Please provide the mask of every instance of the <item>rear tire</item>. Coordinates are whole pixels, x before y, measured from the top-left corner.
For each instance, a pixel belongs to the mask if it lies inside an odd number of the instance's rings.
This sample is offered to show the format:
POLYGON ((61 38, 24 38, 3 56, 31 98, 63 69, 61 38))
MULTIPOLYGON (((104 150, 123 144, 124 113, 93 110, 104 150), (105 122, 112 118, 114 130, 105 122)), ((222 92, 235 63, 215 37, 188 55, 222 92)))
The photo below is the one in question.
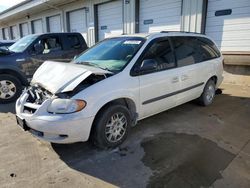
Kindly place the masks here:
POLYGON ((117 104, 113 104, 115 105, 109 105, 107 106, 99 112, 94 122, 93 127, 94 131, 93 129, 92 139, 95 145, 100 148, 104 149, 109 148, 113 148, 123 143, 126 139, 130 131, 131 125, 132 123, 129 110, 125 107, 125 106, 117 104))
POLYGON ((202 95, 198 98, 199 104, 203 106, 207 106, 211 104, 212 104, 213 101, 215 96, 216 91, 215 87, 215 83, 214 81, 210 79, 206 84, 203 91, 202 95))
POLYGON ((1 104, 6 103, 14 102, 21 94, 22 90, 22 85, 20 81, 14 76, 7 74, 4 74, 0 75, 0 102, 1 104))

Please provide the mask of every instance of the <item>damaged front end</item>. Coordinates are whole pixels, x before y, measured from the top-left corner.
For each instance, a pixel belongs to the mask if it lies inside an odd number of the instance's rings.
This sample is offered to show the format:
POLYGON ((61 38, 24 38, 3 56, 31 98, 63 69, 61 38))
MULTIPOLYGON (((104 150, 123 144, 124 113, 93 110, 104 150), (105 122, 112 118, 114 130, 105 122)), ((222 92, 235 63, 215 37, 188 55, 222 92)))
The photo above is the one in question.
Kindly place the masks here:
POLYGON ((37 85, 33 85, 35 86, 31 86, 27 89, 25 89, 25 90, 19 99, 17 103, 17 106, 19 103, 22 104, 21 113, 28 114, 34 114, 41 106, 44 102, 50 100, 54 100, 52 99, 57 97, 51 93, 43 88, 37 85))
POLYGON ((49 100, 52 101, 55 99, 69 99, 71 98, 78 93, 91 86, 105 79, 111 75, 98 75, 92 74, 89 76, 74 88, 73 90, 64 92, 54 93, 53 93, 44 88, 46 87, 41 86, 38 84, 33 84, 29 87, 24 92, 26 96, 25 102, 23 106, 23 110, 22 113, 29 114, 34 114, 36 111, 44 102, 49 100))
POLYGON ((79 84, 71 91, 64 92, 58 93, 55 95, 60 98, 70 98, 77 94, 78 93, 91 86, 92 85, 93 85, 105 79, 110 76, 110 74, 108 75, 96 75, 92 74, 89 76, 79 84))
POLYGON ((25 97, 23 104, 23 108, 22 113, 29 114, 34 114, 39 107, 46 101, 52 101, 55 99, 69 99, 78 93, 91 86, 113 75, 112 73, 104 70, 100 70, 96 68, 91 68, 91 70, 87 69, 88 67, 82 65, 78 66, 73 64, 68 64, 53 62, 49 62, 49 67, 46 63, 40 67, 36 73, 33 78, 30 87, 26 89, 24 93, 25 97))
POLYGON ((71 91, 56 93, 54 94, 47 90, 43 87, 37 84, 32 85, 25 91, 28 97, 27 97, 26 101, 28 105, 24 106, 24 113, 32 114, 35 113, 36 109, 46 101, 46 100, 50 99, 54 100, 53 99, 61 98, 59 99, 69 99, 71 98, 78 93, 89 87, 94 84, 103 80, 107 78, 107 76, 105 75, 96 75, 92 74, 89 76, 79 84, 71 91))
POLYGON ((89 137, 90 132, 94 117, 88 113, 88 109, 83 112, 87 105, 88 96, 84 98, 84 90, 106 79, 114 74, 111 72, 93 67, 78 65, 71 63, 45 62, 37 71, 34 75, 30 85, 22 94, 16 102, 16 111, 18 124, 25 130, 29 131, 30 133, 39 138, 55 143, 69 143, 79 141, 86 141, 89 137), (85 126, 81 126, 83 122, 85 126))

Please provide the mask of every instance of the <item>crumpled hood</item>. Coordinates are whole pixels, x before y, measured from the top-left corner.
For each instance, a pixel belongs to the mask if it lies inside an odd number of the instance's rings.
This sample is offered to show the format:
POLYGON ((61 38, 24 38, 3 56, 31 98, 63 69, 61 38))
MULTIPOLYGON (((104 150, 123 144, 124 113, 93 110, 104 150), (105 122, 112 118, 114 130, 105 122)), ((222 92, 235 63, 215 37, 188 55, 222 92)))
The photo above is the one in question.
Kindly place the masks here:
POLYGON ((41 65, 35 73, 31 82, 31 86, 37 84, 54 94, 63 92, 67 92, 71 91, 90 75, 92 74, 101 75, 107 74, 111 74, 111 72, 107 71, 94 67, 92 67, 84 65, 71 63, 65 63, 49 61, 46 61, 41 65))

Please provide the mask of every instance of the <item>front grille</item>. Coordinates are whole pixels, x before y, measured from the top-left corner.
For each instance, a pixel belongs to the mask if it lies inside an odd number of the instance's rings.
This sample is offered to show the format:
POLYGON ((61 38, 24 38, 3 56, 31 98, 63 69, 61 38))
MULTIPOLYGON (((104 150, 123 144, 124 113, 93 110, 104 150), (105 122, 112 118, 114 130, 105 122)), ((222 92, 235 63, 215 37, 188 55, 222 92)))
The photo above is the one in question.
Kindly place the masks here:
POLYGON ((28 97, 25 104, 24 103, 23 113, 30 114, 34 114, 36 111, 44 101, 52 97, 52 94, 48 91, 42 88, 43 87, 36 86, 32 86, 27 90, 28 96, 28 97))

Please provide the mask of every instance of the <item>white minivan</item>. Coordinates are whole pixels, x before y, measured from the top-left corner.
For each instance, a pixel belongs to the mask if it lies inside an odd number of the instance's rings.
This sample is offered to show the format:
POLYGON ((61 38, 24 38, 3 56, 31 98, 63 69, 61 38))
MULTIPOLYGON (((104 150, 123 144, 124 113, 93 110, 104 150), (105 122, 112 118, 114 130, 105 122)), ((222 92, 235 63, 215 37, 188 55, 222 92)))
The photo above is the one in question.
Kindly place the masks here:
POLYGON ((124 35, 103 40, 77 57, 69 64, 47 61, 36 71, 29 87, 23 93, 16 103, 17 123, 25 130, 39 138, 54 143, 70 143, 82 141, 87 141, 90 137, 96 145, 103 148, 114 147, 122 143, 127 137, 131 127, 135 125, 137 121, 190 101, 196 99, 204 106, 210 105, 213 101, 216 90, 223 80, 223 57, 213 41, 204 35, 184 32, 159 32, 161 33, 149 34, 124 35))

